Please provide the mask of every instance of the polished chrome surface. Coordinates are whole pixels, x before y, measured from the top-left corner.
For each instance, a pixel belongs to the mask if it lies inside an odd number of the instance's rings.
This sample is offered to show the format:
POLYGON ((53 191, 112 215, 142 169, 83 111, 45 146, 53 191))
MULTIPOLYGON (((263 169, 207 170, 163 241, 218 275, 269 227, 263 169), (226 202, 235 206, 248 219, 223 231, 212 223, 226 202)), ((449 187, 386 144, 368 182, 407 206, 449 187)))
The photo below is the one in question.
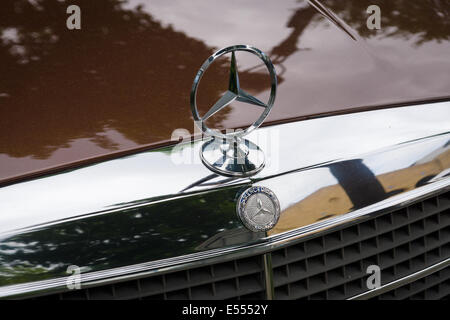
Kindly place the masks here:
POLYGON ((208 169, 221 175, 233 177, 248 177, 254 175, 263 169, 265 162, 264 153, 257 145, 246 139, 240 139, 237 141, 228 141, 224 139, 219 139, 215 138, 204 143, 201 149, 200 156, 203 163, 208 169))
POLYGON ((279 220, 280 214, 280 207, 279 202, 275 194, 270 189, 263 187, 250 187, 241 194, 237 201, 236 210, 239 217, 245 227, 254 232, 263 231, 267 231, 273 228, 279 220))
POLYGON ((445 260, 424 269, 409 275, 397 280, 381 286, 381 287, 368 291, 350 298, 349 300, 365 300, 377 296, 405 285, 432 274, 438 271, 450 266, 450 258, 445 260))
POLYGON ((251 178, 226 178, 211 174, 199 160, 200 141, 142 153, 0 188, 0 294, 4 296, 63 286, 67 267, 74 264, 82 267, 83 284, 121 277, 129 277, 205 263, 205 259, 222 259, 262 252, 296 241, 304 236, 366 215, 400 206, 419 197, 448 188, 450 181, 449 122, 450 104, 446 102, 331 117, 261 128, 251 133, 252 139, 268 151, 268 162, 263 170, 251 178), (243 228, 235 212, 237 196, 252 185, 270 188, 279 198, 281 214, 279 222, 268 234, 250 232, 243 228))
MULTIPOLYGON (((402 144, 353 158, 330 162, 305 170, 301 170, 255 182, 254 185, 268 187, 276 194, 281 204, 282 213, 279 221, 275 227, 269 231, 270 235, 289 233, 293 230, 316 223, 327 223, 341 219, 345 215, 351 216, 359 209, 366 210, 372 206, 376 206, 395 195, 415 190, 424 184, 431 184, 436 180, 432 180, 450 167, 450 134, 444 134, 402 144)), ((450 184, 450 175, 441 175, 436 181, 446 181, 450 184)))
POLYGON ((260 148, 250 141, 243 139, 243 137, 260 126, 268 115, 273 106, 276 95, 277 79, 275 70, 269 57, 264 53, 257 49, 247 45, 236 45, 231 47, 223 48, 212 55, 205 61, 195 77, 191 92, 190 98, 192 114, 196 125, 207 135, 215 137, 212 141, 207 142, 203 145, 200 156, 204 164, 212 171, 227 176, 239 176, 241 177, 253 175, 260 171, 265 165, 264 154, 260 148), (210 64, 220 57, 231 52, 231 60, 228 90, 222 96, 201 118, 199 114, 197 106, 197 96, 198 86, 203 75, 206 71, 210 64), (236 62, 235 51, 246 51, 254 54, 261 59, 269 71, 271 82, 271 90, 269 100, 267 104, 262 102, 242 89, 240 85, 238 71, 236 62), (205 123, 210 117, 232 103, 233 101, 237 101, 262 107, 263 111, 257 120, 250 126, 243 130, 233 130, 224 134, 218 130, 209 128, 205 123))
MULTIPOLYGON (((117 159, 1 188, 0 193, 0 234, 9 234, 19 230, 75 218, 83 215, 108 212, 155 201, 162 201, 210 190, 220 187, 250 183, 250 179, 232 179, 214 175, 202 165, 198 158, 202 140, 169 148, 163 148, 117 159)), ((374 111, 309 120, 261 128, 249 135, 267 148, 270 156, 264 170, 252 178, 253 182, 291 172, 299 171, 344 159, 360 158, 372 152, 378 153, 388 148, 396 148, 409 141, 420 143, 420 139, 449 133, 450 102, 438 103, 374 111)), ((383 170, 388 172, 391 166, 395 171, 399 167, 409 167, 419 155, 410 152, 404 155, 405 160, 400 163, 380 159, 380 164, 385 163, 383 170)), ((323 182, 319 179, 316 187, 304 182, 298 186, 308 185, 308 189, 318 189, 323 182)), ((439 151, 441 146, 431 146, 430 154, 433 150, 439 151)), ((280 198, 283 211, 283 199, 280 198)))

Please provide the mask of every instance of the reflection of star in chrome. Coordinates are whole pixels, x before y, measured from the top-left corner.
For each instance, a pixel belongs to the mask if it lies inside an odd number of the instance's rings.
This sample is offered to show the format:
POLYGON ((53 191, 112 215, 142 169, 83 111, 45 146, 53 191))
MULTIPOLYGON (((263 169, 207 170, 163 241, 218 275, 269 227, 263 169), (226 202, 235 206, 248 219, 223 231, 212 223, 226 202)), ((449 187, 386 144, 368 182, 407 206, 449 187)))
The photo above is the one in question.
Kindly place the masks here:
POLYGON ((258 210, 253 216, 254 217, 263 214, 272 214, 269 210, 263 207, 263 203, 262 203, 261 199, 258 198, 256 201, 256 205, 258 210))
POLYGON ((233 50, 232 55, 230 70, 229 88, 225 93, 213 106, 202 118, 202 121, 206 121, 210 117, 234 101, 238 101, 251 104, 262 107, 267 108, 268 106, 264 103, 249 94, 240 88, 239 81, 238 73, 236 64, 236 60, 234 51, 233 50))

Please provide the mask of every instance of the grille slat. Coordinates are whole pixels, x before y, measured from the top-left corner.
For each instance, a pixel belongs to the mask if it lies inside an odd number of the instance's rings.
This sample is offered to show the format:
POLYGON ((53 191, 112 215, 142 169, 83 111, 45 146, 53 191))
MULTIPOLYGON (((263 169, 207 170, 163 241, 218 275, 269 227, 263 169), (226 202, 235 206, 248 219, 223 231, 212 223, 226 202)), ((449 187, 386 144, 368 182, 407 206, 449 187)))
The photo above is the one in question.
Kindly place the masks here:
MULTIPOLYGON (((300 299, 305 300, 328 299, 345 299, 368 291, 366 281, 369 276, 366 272, 368 265, 376 265, 381 268, 381 285, 386 284, 426 268, 450 257, 450 192, 446 192, 394 211, 364 218, 308 237, 271 252, 275 295, 275 299, 300 299)), ((83 289, 38 297, 46 299, 220 299, 264 299, 266 295, 263 254, 257 255, 180 271, 172 272, 83 289)), ((448 299, 450 295, 450 266, 433 274, 375 297, 379 299, 448 299)))

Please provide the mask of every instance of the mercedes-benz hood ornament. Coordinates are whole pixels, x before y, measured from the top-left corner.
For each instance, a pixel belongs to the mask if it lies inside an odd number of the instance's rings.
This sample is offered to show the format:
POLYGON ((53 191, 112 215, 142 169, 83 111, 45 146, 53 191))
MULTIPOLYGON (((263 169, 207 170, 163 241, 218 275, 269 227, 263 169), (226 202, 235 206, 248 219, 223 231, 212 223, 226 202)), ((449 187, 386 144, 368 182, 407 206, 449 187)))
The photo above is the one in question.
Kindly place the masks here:
POLYGON ((250 176, 260 171, 265 165, 264 153, 257 145, 242 137, 259 127, 266 118, 273 106, 275 100, 277 84, 276 72, 272 63, 266 54, 255 48, 247 45, 236 45, 219 50, 209 57, 203 64, 199 70, 194 80, 191 92, 190 100, 193 117, 196 124, 206 135, 214 137, 202 145, 201 158, 203 163, 212 171, 227 176, 250 176), (206 70, 220 56, 231 53, 231 60, 228 89, 216 103, 201 117, 198 112, 196 99, 198 87, 201 79, 206 70), (239 80, 235 52, 238 51, 246 51, 254 54, 262 60, 269 71, 271 82, 271 90, 269 100, 265 103, 259 100, 242 89, 239 80), (225 134, 217 130, 209 128, 205 122, 213 115, 227 106, 234 101, 237 101, 257 106, 261 108, 261 114, 250 126, 243 130, 225 134))

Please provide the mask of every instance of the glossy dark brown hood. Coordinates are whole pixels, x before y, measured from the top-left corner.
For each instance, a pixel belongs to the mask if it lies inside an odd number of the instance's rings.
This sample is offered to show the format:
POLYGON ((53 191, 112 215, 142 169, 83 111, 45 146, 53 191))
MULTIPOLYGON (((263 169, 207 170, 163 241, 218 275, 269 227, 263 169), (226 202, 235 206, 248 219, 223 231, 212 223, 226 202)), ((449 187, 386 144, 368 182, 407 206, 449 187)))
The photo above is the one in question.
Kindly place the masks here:
MULTIPOLYGON (((279 84, 275 105, 268 120, 273 121, 307 117, 327 113, 358 110, 450 96, 450 1, 399 0, 335 1, 228 1, 143 1, 93 0, 64 2, 52 0, 6 0, 1 3, 0 22, 0 180, 9 181, 13 178, 91 159, 161 144, 170 140, 173 130, 179 128, 194 130, 189 104, 189 94, 194 76, 204 60, 218 48, 236 44, 250 44, 267 53, 277 69, 279 84), (67 30, 66 24, 68 4, 78 4, 81 9, 81 30, 67 30), (366 25, 368 6, 373 4, 381 7, 381 30, 369 30, 366 25)), ((269 89, 269 79, 264 68, 252 57, 242 54, 237 56, 241 86, 262 100, 266 99, 269 89)), ((202 80, 199 95, 200 110, 205 111, 227 88, 229 61, 225 57, 221 63, 214 64, 202 80)), ((254 121, 254 109, 232 104, 211 120, 216 127, 239 127, 254 121)))

